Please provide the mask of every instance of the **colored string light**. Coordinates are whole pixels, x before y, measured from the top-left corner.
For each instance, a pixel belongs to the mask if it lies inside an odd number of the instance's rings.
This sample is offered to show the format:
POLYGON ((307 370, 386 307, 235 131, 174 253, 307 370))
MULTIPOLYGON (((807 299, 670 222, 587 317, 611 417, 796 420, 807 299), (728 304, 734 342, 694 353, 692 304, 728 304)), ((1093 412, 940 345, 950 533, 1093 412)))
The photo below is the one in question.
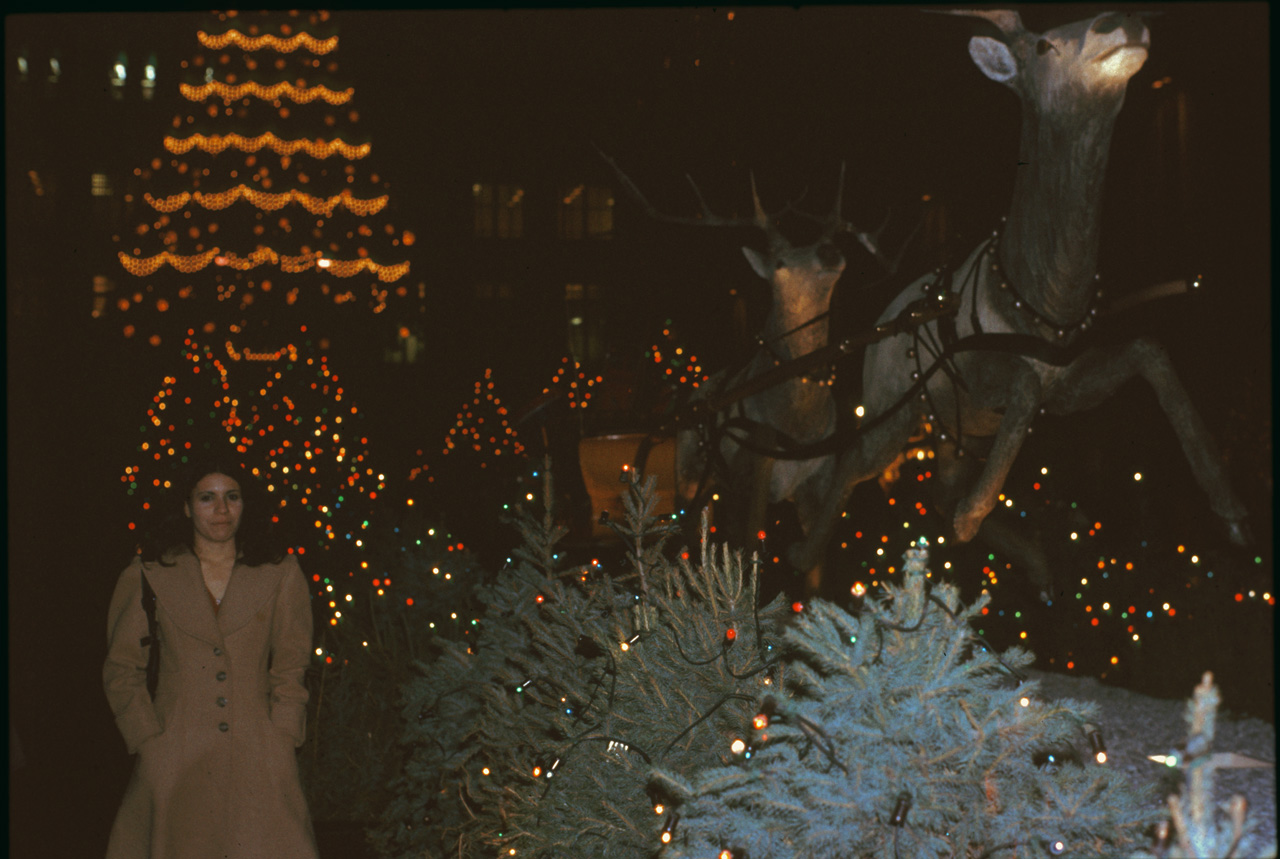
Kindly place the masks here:
POLYGON ((338 48, 338 37, 334 36, 323 40, 318 40, 306 33, 299 33, 285 40, 270 34, 256 37, 248 36, 236 29, 232 29, 222 34, 214 36, 202 31, 196 33, 201 44, 207 48, 221 49, 232 43, 245 51, 255 51, 265 48, 284 53, 290 53, 301 47, 314 54, 324 55, 338 48))
POLYGON ((354 87, 338 92, 321 85, 310 87, 300 87, 288 82, 282 82, 265 86, 252 82, 236 85, 232 85, 217 81, 211 81, 199 86, 194 86, 186 83, 180 84, 181 94, 190 101, 204 101, 211 96, 220 97, 229 102, 248 96, 252 96, 269 101, 277 99, 283 96, 299 104, 310 103, 318 98, 332 105, 345 104, 354 96, 354 87))
POLYGON ((136 276, 148 276, 167 263, 185 274, 205 269, 210 263, 244 271, 266 264, 278 264, 282 272, 298 273, 317 268, 336 277, 347 278, 355 276, 364 271, 373 272, 381 282, 394 282, 409 272, 409 261, 391 265, 380 265, 368 259, 340 260, 329 258, 318 252, 293 256, 280 254, 269 248, 259 247, 244 257, 216 248, 206 252, 185 256, 165 251, 151 257, 133 257, 122 251, 117 253, 123 267, 136 276))
POLYGON ((255 137, 245 137, 237 133, 226 135, 205 135, 198 133, 186 138, 164 137, 164 147, 175 154, 184 154, 195 148, 216 155, 232 147, 245 152, 256 152, 266 145, 279 155, 293 155, 302 150, 313 157, 323 159, 337 153, 350 160, 362 159, 371 152, 371 144, 351 145, 337 138, 327 142, 323 140, 285 140, 278 137, 271 131, 255 137))
POLYGON ((148 193, 144 193, 144 200, 159 212, 172 213, 182 208, 192 201, 208 210, 223 210, 239 200, 245 200, 263 211, 276 211, 291 203, 299 203, 312 214, 330 216, 339 204, 358 216, 372 215, 382 210, 389 201, 389 195, 368 199, 358 199, 348 189, 327 198, 317 197, 294 189, 286 192, 276 193, 264 192, 241 184, 226 191, 213 193, 193 192, 183 192, 163 198, 157 198, 148 193))
POLYGON ((135 258, 123 252, 118 253, 119 258, 125 269, 135 276, 145 276, 153 273, 166 263, 183 273, 191 273, 207 267, 219 253, 216 248, 207 252, 183 256, 165 251, 148 258, 135 258))

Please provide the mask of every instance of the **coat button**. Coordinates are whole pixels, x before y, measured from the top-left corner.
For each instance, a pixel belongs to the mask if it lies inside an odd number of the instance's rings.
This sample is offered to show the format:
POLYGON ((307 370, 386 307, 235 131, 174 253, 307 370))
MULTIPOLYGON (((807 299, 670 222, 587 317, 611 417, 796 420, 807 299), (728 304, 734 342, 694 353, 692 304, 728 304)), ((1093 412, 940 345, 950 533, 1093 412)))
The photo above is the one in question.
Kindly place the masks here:
POLYGON ((213 650, 213 654, 216 656, 221 656, 223 651, 220 648, 216 647, 213 650))
POLYGON ((219 707, 225 707, 227 704, 227 699, 224 697, 219 697, 216 702, 219 707))
POLYGON ((225 681, 227 675, 225 671, 219 671, 216 675, 216 679, 219 681, 225 681))
POLYGON ((224 722, 219 724, 219 730, 222 732, 227 732, 229 729, 229 724, 224 722))

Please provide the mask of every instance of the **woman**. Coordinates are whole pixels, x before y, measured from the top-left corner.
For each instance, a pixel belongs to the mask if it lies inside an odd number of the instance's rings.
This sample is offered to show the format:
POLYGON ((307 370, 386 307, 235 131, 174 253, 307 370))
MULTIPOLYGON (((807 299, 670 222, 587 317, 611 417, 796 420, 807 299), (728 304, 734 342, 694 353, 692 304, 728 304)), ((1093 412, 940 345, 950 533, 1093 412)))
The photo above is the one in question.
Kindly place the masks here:
POLYGON ((121 574, 111 602, 108 621, 108 654, 103 671, 106 694, 129 752, 139 755, 109 839, 107 859, 316 859, 314 833, 298 777, 295 748, 304 742, 307 691, 302 680, 310 658, 313 632, 309 590, 295 556, 265 550, 263 511, 244 498, 255 482, 240 466, 208 463, 193 469, 180 516, 170 519, 180 530, 143 551, 121 574), (160 653, 158 684, 153 702, 146 685, 148 619, 142 603, 144 574, 154 594, 160 653))

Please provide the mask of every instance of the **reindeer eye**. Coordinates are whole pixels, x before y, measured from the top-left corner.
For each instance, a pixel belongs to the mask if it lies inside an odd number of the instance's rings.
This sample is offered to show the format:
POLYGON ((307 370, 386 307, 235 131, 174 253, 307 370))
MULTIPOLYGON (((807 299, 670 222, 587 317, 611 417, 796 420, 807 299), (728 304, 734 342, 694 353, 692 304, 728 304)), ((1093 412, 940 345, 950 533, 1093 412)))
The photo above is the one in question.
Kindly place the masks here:
POLYGON ((1042 56, 1051 50, 1056 52, 1056 48, 1046 39, 1042 39, 1038 41, 1036 46, 1037 54, 1042 56))

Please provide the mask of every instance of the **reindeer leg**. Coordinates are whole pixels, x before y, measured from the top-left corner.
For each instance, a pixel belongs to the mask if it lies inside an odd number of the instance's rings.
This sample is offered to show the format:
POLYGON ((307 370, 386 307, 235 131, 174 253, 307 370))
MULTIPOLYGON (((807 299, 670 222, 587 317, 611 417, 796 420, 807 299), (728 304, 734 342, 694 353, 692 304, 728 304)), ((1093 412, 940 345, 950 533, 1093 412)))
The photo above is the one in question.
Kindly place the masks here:
POLYGON ((958 506, 953 522, 957 540, 967 542, 973 539, 983 521, 993 508, 1038 408, 1040 396, 1039 379, 1029 365, 1023 364, 1018 369, 1007 389, 1007 397, 1004 401, 1004 413, 993 441, 986 465, 974 486, 958 506))
MULTIPOLYGON (((796 490, 794 497, 797 515, 806 536, 811 532, 820 514, 822 502, 830 490, 832 469, 835 464, 835 456, 824 457, 821 469, 816 472, 796 490)), ((809 568, 801 568, 805 575, 804 588, 804 598, 809 599, 820 594, 825 557, 819 556, 817 562, 809 568)))
POLYGON ((856 442, 839 457, 833 477, 816 515, 812 517, 812 526, 803 542, 792 546, 787 553, 787 561, 794 569, 806 571, 814 569, 823 557, 843 508, 856 485, 879 474, 893 462, 920 415, 915 408, 908 406, 899 409, 883 423, 867 433, 858 437, 856 442))
MULTIPOLYGON (((1052 591, 1052 579, 1049 562, 1041 544, 1029 530, 989 516, 982 521, 975 539, 1011 561, 1020 569, 1025 571, 1041 600, 1047 602, 1052 591)), ((976 456, 956 457, 954 443, 948 441, 937 445, 937 463, 938 477, 933 500, 944 520, 951 522, 959 502, 966 490, 976 479, 981 464, 976 456)))
POLYGON ((1216 445, 1182 385, 1165 350, 1153 340, 1143 337, 1116 348, 1090 350, 1073 363, 1046 402, 1046 407, 1056 414, 1067 414, 1092 408, 1116 391, 1126 381, 1140 375, 1150 384, 1178 439, 1198 485, 1208 494, 1211 508, 1227 525, 1229 539, 1237 546, 1248 546, 1250 538, 1245 521, 1248 511, 1230 487, 1216 445))

